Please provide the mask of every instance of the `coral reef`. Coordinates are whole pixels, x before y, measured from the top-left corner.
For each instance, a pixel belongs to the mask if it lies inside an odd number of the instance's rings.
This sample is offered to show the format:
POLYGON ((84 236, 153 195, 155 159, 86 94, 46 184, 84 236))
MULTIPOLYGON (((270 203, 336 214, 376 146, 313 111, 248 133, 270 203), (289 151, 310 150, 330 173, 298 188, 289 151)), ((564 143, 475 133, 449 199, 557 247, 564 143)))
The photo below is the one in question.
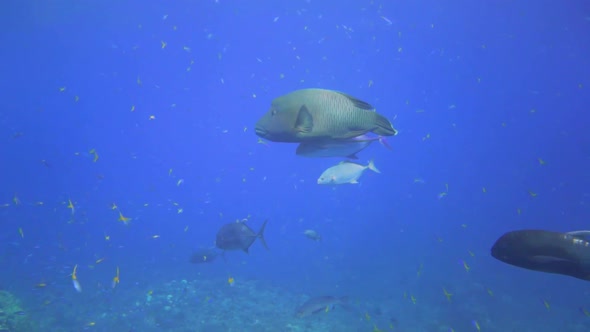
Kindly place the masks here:
POLYGON ((30 323, 25 316, 25 313, 20 306, 18 299, 8 292, 0 290, 0 332, 11 331, 26 331, 30 330, 30 323))

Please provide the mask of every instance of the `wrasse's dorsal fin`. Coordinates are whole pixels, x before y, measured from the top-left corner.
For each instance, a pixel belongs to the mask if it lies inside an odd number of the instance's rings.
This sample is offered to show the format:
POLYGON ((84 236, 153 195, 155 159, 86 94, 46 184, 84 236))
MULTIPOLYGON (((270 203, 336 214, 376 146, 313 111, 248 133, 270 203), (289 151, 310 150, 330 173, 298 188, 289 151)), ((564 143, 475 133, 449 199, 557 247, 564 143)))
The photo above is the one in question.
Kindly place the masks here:
POLYGON ((578 231, 571 231, 566 233, 566 234, 579 238, 590 238, 590 230, 580 230, 578 231))

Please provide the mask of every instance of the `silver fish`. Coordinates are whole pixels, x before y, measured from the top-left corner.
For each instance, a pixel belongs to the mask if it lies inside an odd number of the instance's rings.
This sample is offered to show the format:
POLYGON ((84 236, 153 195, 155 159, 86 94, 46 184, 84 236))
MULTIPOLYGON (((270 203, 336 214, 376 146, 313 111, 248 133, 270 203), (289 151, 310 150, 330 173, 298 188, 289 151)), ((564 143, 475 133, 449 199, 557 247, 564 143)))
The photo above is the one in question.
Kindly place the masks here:
POLYGON ((318 232, 314 230, 308 229, 309 230, 305 230, 303 234, 308 238, 315 241, 321 241, 321 236, 318 232))
POLYGON ((367 166, 365 166, 355 163, 347 161, 344 161, 335 166, 333 166, 324 171, 317 181, 318 184, 344 184, 348 183, 353 184, 358 184, 358 178, 362 175, 365 170, 369 169, 377 173, 381 173, 374 165, 372 159, 367 166))

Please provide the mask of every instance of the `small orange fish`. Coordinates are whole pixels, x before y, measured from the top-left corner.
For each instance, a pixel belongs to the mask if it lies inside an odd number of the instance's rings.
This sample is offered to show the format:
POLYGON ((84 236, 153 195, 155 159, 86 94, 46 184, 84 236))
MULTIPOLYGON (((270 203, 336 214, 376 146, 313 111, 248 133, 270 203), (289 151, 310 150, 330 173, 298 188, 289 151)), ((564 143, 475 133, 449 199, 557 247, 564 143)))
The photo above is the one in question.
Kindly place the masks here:
POLYGON ((113 279, 112 284, 112 288, 115 288, 120 281, 120 274, 119 267, 117 267, 116 270, 116 275, 113 279))
POLYGON ((124 223, 126 226, 128 223, 131 219, 132 218, 125 217, 119 210, 119 216, 118 221, 120 221, 124 223))

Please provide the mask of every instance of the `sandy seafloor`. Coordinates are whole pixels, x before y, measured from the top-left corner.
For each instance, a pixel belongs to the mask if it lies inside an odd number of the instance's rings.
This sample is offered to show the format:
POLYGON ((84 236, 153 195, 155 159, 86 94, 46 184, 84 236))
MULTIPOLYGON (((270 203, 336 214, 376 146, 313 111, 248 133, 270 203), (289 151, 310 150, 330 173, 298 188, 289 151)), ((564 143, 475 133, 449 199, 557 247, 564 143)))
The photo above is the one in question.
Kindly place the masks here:
MULTIPOLYGON (((226 280, 197 279, 190 280, 174 280, 165 283, 139 286, 130 290, 116 293, 108 288, 91 296, 82 303, 66 296, 60 299, 46 294, 43 303, 32 306, 23 300, 22 307, 29 311, 23 317, 28 323, 13 331, 176 331, 232 332, 323 331, 422 331, 443 332, 478 331, 475 320, 479 326, 479 331, 559 331, 582 332, 590 330, 590 318, 585 320, 582 314, 558 308, 538 308, 525 307, 508 295, 487 294, 491 299, 484 305, 475 300, 471 301, 445 301, 444 297, 435 299, 422 298, 414 303, 408 294, 400 293, 398 297, 384 294, 382 298, 364 298, 360 296, 351 296, 348 307, 338 306, 311 316, 300 318, 295 315, 296 308, 310 298, 310 294, 301 294, 257 280, 241 280, 230 287, 226 280)), ((472 284, 470 293, 485 292, 481 285, 472 284)))

